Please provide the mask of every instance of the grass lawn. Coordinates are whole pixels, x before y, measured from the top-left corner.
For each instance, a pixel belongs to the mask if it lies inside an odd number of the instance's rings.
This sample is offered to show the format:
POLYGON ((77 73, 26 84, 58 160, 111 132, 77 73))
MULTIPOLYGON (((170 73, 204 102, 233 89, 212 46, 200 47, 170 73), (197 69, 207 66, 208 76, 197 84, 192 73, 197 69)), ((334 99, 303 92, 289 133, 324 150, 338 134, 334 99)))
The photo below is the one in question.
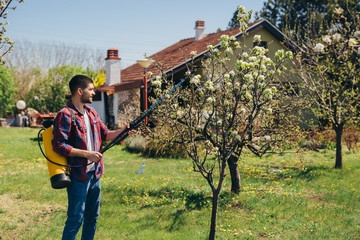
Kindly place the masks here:
MULTIPOLYGON (((351 153, 344 150, 344 169, 340 170, 334 169, 335 159, 335 151, 313 152, 305 152, 301 154, 267 155, 261 159, 249 154, 243 156, 240 162, 240 168, 242 180, 242 191, 239 196, 231 194, 229 173, 220 201, 217 235, 217 239, 360 239, 360 152, 351 153)), ((102 198, 100 215, 95 239, 207 239, 210 225, 211 195, 209 187, 199 174, 192 171, 192 162, 187 159, 148 159, 125 151, 120 147, 114 147, 105 153, 105 174, 102 179, 102 198), (142 163, 146 164, 144 174, 136 173, 142 163)), ((38 129, 22 128, 0 128, 0 239, 61 239, 62 230, 66 219, 67 198, 65 189, 55 190, 51 188, 45 160, 38 148, 36 140, 38 129)))

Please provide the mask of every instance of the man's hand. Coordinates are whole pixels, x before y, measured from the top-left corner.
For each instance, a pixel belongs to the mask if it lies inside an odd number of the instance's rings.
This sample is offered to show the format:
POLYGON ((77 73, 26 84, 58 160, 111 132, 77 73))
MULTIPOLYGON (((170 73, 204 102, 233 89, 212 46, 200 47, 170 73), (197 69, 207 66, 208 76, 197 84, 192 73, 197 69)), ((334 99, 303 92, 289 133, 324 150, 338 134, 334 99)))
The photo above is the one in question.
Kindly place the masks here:
POLYGON ((92 162, 98 162, 102 157, 103 156, 102 153, 94 151, 82 150, 83 149, 72 148, 72 149, 69 154, 70 157, 80 157, 85 158, 92 162))
MULTIPOLYGON (((129 124, 126 124, 123 128, 113 131, 109 131, 108 135, 107 133, 106 141, 111 141, 119 135, 117 134, 119 134, 127 129, 131 128, 130 127, 129 124)), ((134 134, 138 131, 136 130, 131 130, 127 132, 129 133, 127 134, 132 135, 134 134)))
MULTIPOLYGON (((137 134, 137 130, 136 129, 132 129, 134 130, 130 130, 128 133, 130 137, 131 136, 135 134, 136 132, 137 134)), ((130 128, 130 125, 128 124, 125 126, 128 128, 130 128)))
POLYGON ((87 159, 92 162, 97 162, 102 158, 102 154, 98 152, 93 151, 89 151, 87 159))

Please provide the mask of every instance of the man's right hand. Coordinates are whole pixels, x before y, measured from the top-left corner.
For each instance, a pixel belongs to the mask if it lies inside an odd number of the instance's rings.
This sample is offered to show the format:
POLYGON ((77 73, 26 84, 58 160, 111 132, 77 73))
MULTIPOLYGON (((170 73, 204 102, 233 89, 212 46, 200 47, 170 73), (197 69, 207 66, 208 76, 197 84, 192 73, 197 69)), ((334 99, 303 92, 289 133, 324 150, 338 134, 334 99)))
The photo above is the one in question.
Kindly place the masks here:
POLYGON ((87 159, 92 162, 97 162, 102 158, 102 154, 98 152, 93 151, 89 151, 87 159))
POLYGON ((99 152, 93 151, 83 150, 75 148, 72 148, 69 154, 70 157, 80 157, 85 158, 92 162, 97 162, 101 159, 103 155, 99 152))

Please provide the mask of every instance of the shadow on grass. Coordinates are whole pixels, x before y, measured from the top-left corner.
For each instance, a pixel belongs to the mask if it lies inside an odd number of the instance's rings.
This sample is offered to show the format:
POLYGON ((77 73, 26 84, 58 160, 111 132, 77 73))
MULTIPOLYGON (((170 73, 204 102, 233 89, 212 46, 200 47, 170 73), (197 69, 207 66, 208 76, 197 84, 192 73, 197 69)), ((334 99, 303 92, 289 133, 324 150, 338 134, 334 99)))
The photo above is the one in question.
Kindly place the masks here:
POLYGON ((264 169, 264 165, 254 165, 262 170, 256 175, 244 172, 240 173, 244 176, 251 176, 249 177, 260 179, 266 182, 270 179, 278 181, 283 180, 287 180, 290 178, 296 180, 304 180, 311 181, 316 179, 331 169, 323 166, 305 166, 301 168, 297 167, 280 167, 276 165, 269 165, 264 169))
POLYGON ((175 230, 178 230, 178 227, 183 225, 184 223, 184 221, 182 217, 186 211, 187 210, 182 209, 178 209, 172 216, 173 217, 173 221, 169 229, 170 233, 171 232, 175 230))

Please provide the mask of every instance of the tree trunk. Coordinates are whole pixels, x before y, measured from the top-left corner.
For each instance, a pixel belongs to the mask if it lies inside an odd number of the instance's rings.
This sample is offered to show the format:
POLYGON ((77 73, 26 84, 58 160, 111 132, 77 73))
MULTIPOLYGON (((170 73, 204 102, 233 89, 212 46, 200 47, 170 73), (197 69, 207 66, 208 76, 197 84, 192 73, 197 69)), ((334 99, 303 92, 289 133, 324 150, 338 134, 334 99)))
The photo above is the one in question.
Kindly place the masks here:
POLYGON ((216 191, 214 192, 213 193, 212 206, 211 223, 209 236, 209 240, 215 240, 216 236, 217 221, 218 205, 220 191, 216 191))
POLYGON ((237 162, 237 158, 233 156, 232 156, 227 160, 230 172, 231 180, 231 192, 238 195, 240 193, 241 189, 241 180, 238 166, 237 162))
POLYGON ((342 141, 343 127, 342 125, 339 127, 334 127, 334 129, 336 133, 336 159, 335 168, 340 169, 343 167, 342 160, 342 141))

